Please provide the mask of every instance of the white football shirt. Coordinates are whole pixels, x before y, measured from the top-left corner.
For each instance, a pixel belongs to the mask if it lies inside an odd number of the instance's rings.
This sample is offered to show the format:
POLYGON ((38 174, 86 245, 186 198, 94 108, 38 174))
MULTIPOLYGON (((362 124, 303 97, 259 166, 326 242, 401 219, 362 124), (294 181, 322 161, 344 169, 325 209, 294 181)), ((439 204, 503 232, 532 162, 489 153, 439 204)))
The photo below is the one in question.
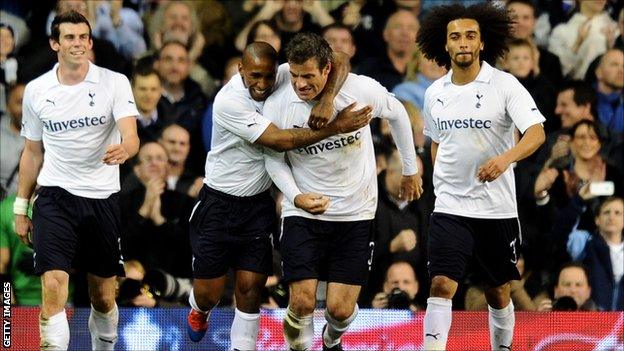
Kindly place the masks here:
POLYGON ((493 182, 480 182, 477 176, 477 169, 489 159, 505 152, 514 146, 514 127, 523 133, 531 126, 545 121, 529 93, 512 75, 494 68, 484 61, 478 75, 474 81, 461 86, 453 84, 451 80, 452 70, 432 84, 426 91, 423 113, 425 124, 424 133, 439 145, 434 167, 433 181, 436 198, 434 211, 474 218, 517 218, 517 210, 513 166, 509 168, 493 182))
MULTIPOLYGON (((264 132, 271 122, 262 115, 264 102, 255 101, 250 95, 242 80, 241 74, 236 74, 230 80, 218 93, 215 98, 213 108, 213 119, 211 149, 206 158, 204 183, 214 189, 231 195, 243 197, 255 195, 268 189, 271 184, 271 180, 264 167, 263 147, 254 143, 264 132)), ((289 68, 288 64, 282 64, 278 69, 275 88, 289 83, 289 68)))
MULTIPOLYGON (((275 183, 286 195, 282 204, 282 217, 299 216, 330 221, 345 221, 368 220, 374 218, 377 204, 377 190, 376 166, 370 127, 368 126, 351 133, 332 136, 314 144, 286 152, 292 170, 284 172, 287 167, 282 153, 271 153, 267 168, 275 183), (327 211, 321 215, 313 215, 294 206, 292 194, 285 190, 296 186, 302 194, 312 192, 329 196, 331 203, 327 211)), ((399 101, 375 80, 350 73, 343 86, 334 100, 334 115, 352 103, 357 101, 356 109, 371 104, 374 116, 388 119, 403 162, 403 174, 412 175, 417 173, 415 150, 408 115, 399 101)), ((313 103, 300 100, 293 89, 291 84, 280 88, 267 99, 264 109, 265 116, 280 128, 307 128, 307 122, 313 103)))
POLYGON ((115 122, 122 118, 131 117, 135 118, 138 114, 128 78, 123 75, 89 63, 89 69, 84 81, 70 86, 61 84, 57 77, 58 64, 51 70, 26 85, 23 101, 23 111, 21 135, 32 141, 42 140, 45 151, 43 165, 37 180, 38 184, 44 186, 58 186, 77 196, 89 198, 106 198, 120 189, 118 165, 105 165, 102 160, 108 146, 112 144, 119 144, 121 140, 120 134, 115 122))

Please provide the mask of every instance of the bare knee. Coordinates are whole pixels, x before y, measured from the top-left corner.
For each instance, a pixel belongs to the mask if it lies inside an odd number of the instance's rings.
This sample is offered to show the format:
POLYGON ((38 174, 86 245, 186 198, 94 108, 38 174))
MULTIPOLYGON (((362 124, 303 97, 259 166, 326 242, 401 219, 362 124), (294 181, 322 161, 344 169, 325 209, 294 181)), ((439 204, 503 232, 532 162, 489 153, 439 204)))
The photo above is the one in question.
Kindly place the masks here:
POLYGON ((292 293, 291 291, 289 305, 290 310, 294 312, 297 316, 304 316, 309 315, 313 313, 316 306, 316 295, 315 291, 311 292, 302 290, 297 293, 292 293))
POLYGON ((206 311, 215 307, 219 302, 223 293, 225 282, 225 277, 219 277, 221 278, 207 279, 195 279, 193 283, 193 293, 196 304, 201 310, 206 311))
POLYGON ((241 281, 237 281, 235 289, 236 305, 239 310, 248 313, 257 313, 259 309, 261 293, 263 286, 256 282, 241 281))
POLYGON ((90 299, 94 309, 100 312, 105 313, 113 309, 115 304, 115 290, 114 286, 110 287, 99 285, 101 286, 94 286, 89 288, 89 293, 90 299))
POLYGON ((353 313, 356 305, 347 304, 349 303, 328 303, 327 307, 327 311, 330 316, 335 320, 339 321, 343 321, 349 318, 353 313))
POLYGON ((443 298, 452 299, 457 289, 458 283, 451 279, 445 276, 435 276, 432 280, 431 284, 430 293, 430 297, 438 297, 443 298))
POLYGON ((507 283, 497 287, 489 287, 485 289, 485 296, 487 301, 490 306, 497 309, 501 309, 505 307, 509 304, 510 298, 510 285, 511 284, 507 283))

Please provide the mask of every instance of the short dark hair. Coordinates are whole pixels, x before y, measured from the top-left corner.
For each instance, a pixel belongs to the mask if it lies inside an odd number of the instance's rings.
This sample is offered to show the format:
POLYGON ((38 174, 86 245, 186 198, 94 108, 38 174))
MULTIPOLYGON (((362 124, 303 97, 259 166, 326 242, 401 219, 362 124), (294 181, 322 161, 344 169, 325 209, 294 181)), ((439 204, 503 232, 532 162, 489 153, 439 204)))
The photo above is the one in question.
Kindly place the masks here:
POLYGON ((60 24, 65 23, 70 23, 77 24, 84 23, 88 26, 89 30, 89 38, 92 39, 92 30, 88 20, 83 15, 76 11, 71 10, 66 12, 56 15, 51 25, 51 33, 50 38, 55 41, 59 43, 60 33, 60 24))
POLYGON ((451 59, 445 48, 447 40, 447 27, 449 22, 459 19, 473 19, 478 23, 484 47, 480 55, 480 59, 494 65, 498 58, 503 56, 507 50, 506 42, 511 38, 511 26, 514 22, 509 17, 506 10, 489 3, 480 3, 467 7, 458 4, 433 7, 424 19, 417 36, 417 42, 425 57, 436 61, 440 66, 444 66, 448 69, 451 65, 451 59))
POLYGON ((596 135, 601 143, 602 144, 604 140, 604 139, 601 135, 599 124, 595 121, 590 120, 586 119, 582 119, 574 124, 570 129, 568 132, 571 138, 574 139, 575 133, 579 127, 583 126, 583 125, 588 127, 586 128, 593 130, 596 135))
POLYGON ((181 41, 177 40, 168 40, 164 42, 161 47, 158 51, 158 59, 160 59, 162 55, 162 53, 167 46, 174 45, 178 45, 184 48, 188 55, 189 49, 189 48, 186 44, 181 41))
POLYGON ((525 5, 531 8, 533 12, 533 16, 536 17, 537 13, 535 4, 530 0, 508 0, 505 5, 505 9, 509 9, 510 5, 511 5, 516 3, 525 5))
POLYGON ((595 217, 597 217, 601 214, 600 213, 605 206, 613 202, 618 202, 616 201, 624 202, 624 200, 622 197, 616 196, 610 196, 601 201, 596 212, 595 213, 595 217))
POLYGON ((328 42, 316 33, 298 33, 288 44, 286 48, 287 61, 297 64, 302 64, 312 58, 316 59, 320 70, 323 69, 333 58, 333 52, 328 42))
POLYGON ((131 79, 132 85, 133 87, 137 77, 145 77, 149 76, 153 74, 160 78, 157 71, 154 69, 152 65, 142 64, 136 66, 132 73, 131 79))
POLYGON ((588 286, 592 287, 591 286, 590 278, 589 276, 589 272, 585 266, 581 262, 573 261, 572 261, 562 264, 557 274, 555 286, 559 284, 559 277, 561 273, 564 269, 571 268, 577 268, 581 269, 584 273, 587 280, 588 286))
POLYGON ((248 33, 246 45, 248 45, 254 42, 257 35, 258 30, 261 25, 264 25, 270 28, 277 36, 281 38, 281 32, 280 30, 275 23, 275 22, 268 20, 261 20, 255 22, 250 29, 248 33))
POLYGON ((597 99, 595 91, 590 85, 583 81, 575 80, 570 80, 563 83, 557 93, 561 93, 567 90, 573 90, 573 100, 577 105, 581 105, 590 104, 593 110, 596 106, 597 99))
POLYGON ((338 22, 334 22, 334 23, 324 26, 321 30, 321 36, 325 37, 324 36, 326 32, 332 29, 344 30, 348 32, 351 36, 351 37, 353 41, 353 33, 350 27, 338 22))

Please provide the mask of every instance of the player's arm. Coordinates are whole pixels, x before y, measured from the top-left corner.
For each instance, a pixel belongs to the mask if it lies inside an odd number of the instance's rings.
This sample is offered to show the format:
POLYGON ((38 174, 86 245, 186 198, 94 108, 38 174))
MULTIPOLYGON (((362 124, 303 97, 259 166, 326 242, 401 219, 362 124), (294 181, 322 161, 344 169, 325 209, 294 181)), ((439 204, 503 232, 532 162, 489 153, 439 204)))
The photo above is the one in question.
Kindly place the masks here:
POLYGON ((311 193, 302 193, 295 182, 291 169, 285 161, 285 154, 281 152, 277 152, 270 150, 265 150, 264 156, 265 162, 265 168, 275 184, 282 192, 286 198, 298 208, 302 209, 312 214, 321 214, 326 211, 330 203, 329 198, 321 194, 311 193))
POLYGON ((333 54, 331 70, 329 74, 327 82, 321 94, 318 103, 313 107, 307 124, 313 129, 319 129, 327 126, 329 120, 333 114, 333 103, 334 99, 342 87, 351 69, 350 59, 348 55, 344 53, 334 51, 333 54))
POLYGON ((389 121, 392 136, 394 140, 402 160, 402 171, 401 186, 399 192, 399 197, 407 201, 411 201, 420 197, 422 193, 422 179, 416 163, 416 156, 411 125, 409 119, 407 112, 401 103, 395 98, 386 93, 384 99, 387 100, 383 102, 382 116, 389 121))
POLYGON ((366 106, 358 110, 353 110, 355 103, 353 103, 339 113, 337 117, 325 128, 318 130, 314 130, 306 128, 280 129, 272 123, 270 124, 255 142, 256 143, 270 148, 277 151, 285 151, 309 145, 315 143, 333 135, 352 132, 360 129, 368 124, 371 118, 371 107, 366 106))
POLYGON ((490 159, 478 169, 478 177, 482 182, 494 180, 507 170, 510 164, 526 158, 534 152, 542 145, 545 140, 545 134, 544 129, 541 123, 533 125, 527 129, 517 144, 512 148, 500 155, 494 157, 490 159))
POLYGON ((35 141, 26 139, 19 166, 18 185, 17 197, 14 204, 15 224, 15 232, 23 243, 30 246, 29 234, 32 230, 32 221, 27 217, 29 201, 34 191, 35 185, 43 163, 43 153, 44 155, 43 145, 41 140, 35 141))
POLYGON ((117 119, 116 123, 121 135, 122 140, 120 144, 109 145, 103 158, 103 162, 109 165, 115 165, 122 164, 127 160, 137 154, 139 147, 139 140, 136 127, 136 118, 132 116, 117 119))

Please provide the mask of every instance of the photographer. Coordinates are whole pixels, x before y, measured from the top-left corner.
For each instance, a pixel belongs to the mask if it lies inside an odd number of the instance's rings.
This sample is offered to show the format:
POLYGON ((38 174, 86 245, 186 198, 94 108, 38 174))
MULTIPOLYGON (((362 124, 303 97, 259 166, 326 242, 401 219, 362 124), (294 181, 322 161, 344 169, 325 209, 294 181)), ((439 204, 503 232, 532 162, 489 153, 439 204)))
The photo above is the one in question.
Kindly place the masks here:
POLYGON ((403 261, 393 263, 388 269, 383 287, 383 291, 376 294, 372 302, 372 307, 380 309, 384 308, 393 309, 409 309, 412 311, 423 311, 423 307, 416 305, 415 298, 419 288, 419 284, 413 267, 408 263, 403 261))
POLYGON ((557 284, 554 288, 552 300, 546 291, 536 297, 535 301, 537 306, 537 311, 595 311, 599 309, 590 297, 592 289, 589 283, 588 273, 585 267, 579 263, 571 262, 563 265, 558 274, 557 284))

